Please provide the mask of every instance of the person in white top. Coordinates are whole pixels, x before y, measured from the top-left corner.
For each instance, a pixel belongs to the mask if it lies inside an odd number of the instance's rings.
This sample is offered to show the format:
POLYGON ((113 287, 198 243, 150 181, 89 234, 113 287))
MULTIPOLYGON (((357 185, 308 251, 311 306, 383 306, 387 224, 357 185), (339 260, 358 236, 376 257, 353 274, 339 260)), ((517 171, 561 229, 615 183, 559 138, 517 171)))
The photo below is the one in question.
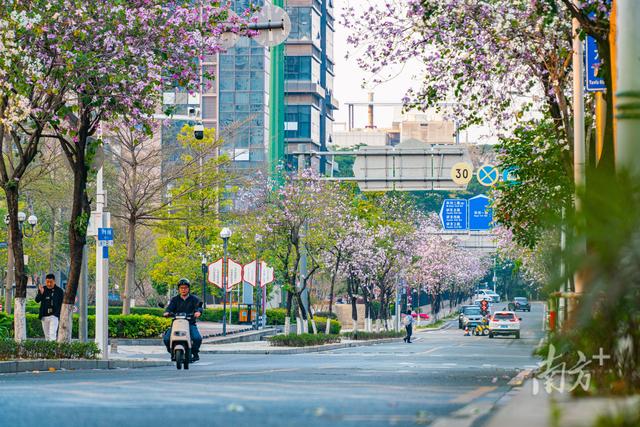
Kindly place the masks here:
POLYGON ((403 323, 405 327, 406 331, 406 336, 403 340, 407 343, 411 343, 412 329, 412 328, 414 321, 411 310, 409 309, 406 314, 403 320, 403 323))

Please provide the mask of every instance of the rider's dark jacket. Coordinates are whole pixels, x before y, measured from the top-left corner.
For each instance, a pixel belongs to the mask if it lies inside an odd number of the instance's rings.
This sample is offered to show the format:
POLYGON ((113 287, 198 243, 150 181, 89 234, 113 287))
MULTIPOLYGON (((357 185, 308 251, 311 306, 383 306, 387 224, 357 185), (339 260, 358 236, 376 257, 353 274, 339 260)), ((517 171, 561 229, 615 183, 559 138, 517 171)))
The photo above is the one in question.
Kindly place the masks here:
MULTIPOLYGON (((172 313, 184 313, 188 315, 192 315, 196 312, 202 313, 202 307, 199 306, 200 302, 199 298, 192 294, 189 294, 185 300, 179 295, 173 297, 168 305, 165 310, 165 312, 172 313)), ((195 324, 197 319, 193 316, 190 320, 190 324, 195 324)))

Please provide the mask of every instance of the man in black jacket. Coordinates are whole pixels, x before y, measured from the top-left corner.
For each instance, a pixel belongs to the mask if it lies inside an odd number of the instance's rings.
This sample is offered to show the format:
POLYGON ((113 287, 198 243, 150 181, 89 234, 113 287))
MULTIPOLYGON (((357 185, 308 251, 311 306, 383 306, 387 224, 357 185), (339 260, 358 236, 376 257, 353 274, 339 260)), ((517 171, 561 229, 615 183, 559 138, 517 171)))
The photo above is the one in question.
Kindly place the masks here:
POLYGON ((57 340, 57 334, 60 314, 64 293, 62 289, 56 286, 55 279, 55 275, 51 274, 47 274, 45 281, 45 287, 38 285, 38 292, 35 298, 36 302, 40 303, 39 315, 46 340, 53 341, 57 340))
MULTIPOLYGON (((190 321, 190 332, 192 343, 192 361, 199 361, 199 349, 202 342, 202 338, 196 325, 196 319, 200 317, 202 313, 202 308, 199 299, 194 295, 190 294, 190 283, 188 279, 182 278, 178 283, 178 287, 179 295, 173 297, 163 313, 165 317, 178 313, 184 313, 188 315, 194 314, 190 321)), ((163 340, 168 352, 171 353, 170 344, 171 327, 164 334, 163 340)))

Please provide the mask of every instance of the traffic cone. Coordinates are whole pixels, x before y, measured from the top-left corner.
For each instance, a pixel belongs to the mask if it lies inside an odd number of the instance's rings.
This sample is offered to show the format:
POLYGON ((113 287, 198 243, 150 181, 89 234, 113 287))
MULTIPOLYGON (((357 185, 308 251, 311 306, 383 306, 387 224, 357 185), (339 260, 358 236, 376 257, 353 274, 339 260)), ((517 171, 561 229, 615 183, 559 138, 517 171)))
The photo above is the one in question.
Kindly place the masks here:
POLYGON ((470 336, 470 332, 469 331, 468 326, 465 326, 464 332, 464 336, 470 336))

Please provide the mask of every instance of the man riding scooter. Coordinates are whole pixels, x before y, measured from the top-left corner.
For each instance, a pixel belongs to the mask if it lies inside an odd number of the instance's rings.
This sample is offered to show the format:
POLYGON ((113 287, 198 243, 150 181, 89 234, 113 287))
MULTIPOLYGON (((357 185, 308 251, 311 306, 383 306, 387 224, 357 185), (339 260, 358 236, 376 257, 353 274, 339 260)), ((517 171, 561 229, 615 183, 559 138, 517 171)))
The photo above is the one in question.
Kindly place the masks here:
MULTIPOLYGON (((196 319, 200 317, 202 313, 202 309, 200 301, 195 295, 190 294, 190 283, 188 279, 183 278, 178 281, 178 287, 179 295, 173 297, 164 312, 164 316, 168 317, 178 313, 184 313, 189 315, 194 314, 189 320, 189 328, 192 342, 191 357, 192 362, 199 360, 199 349, 202 342, 202 338, 196 325, 196 319)), ((164 334, 163 340, 168 352, 171 353, 170 345, 171 327, 164 334)))

